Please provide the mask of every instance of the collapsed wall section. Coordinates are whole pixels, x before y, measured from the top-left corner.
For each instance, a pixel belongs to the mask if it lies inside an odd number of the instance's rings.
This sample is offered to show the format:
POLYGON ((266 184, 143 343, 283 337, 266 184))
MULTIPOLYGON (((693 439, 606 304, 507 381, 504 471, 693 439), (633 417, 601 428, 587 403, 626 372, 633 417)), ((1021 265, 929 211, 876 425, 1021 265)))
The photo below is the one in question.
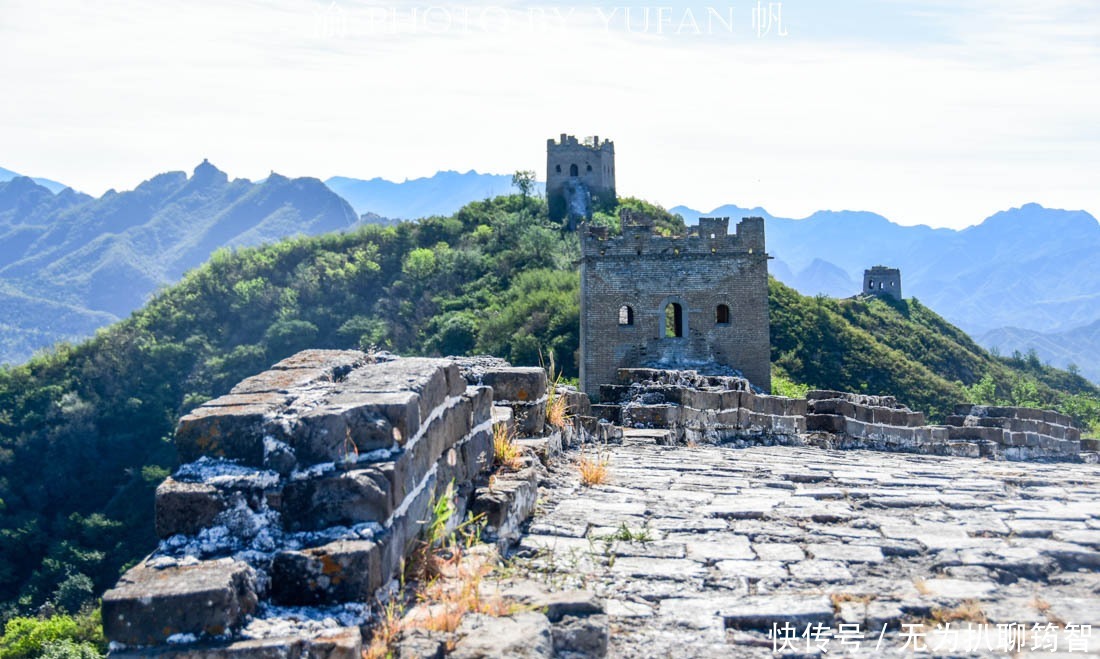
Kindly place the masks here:
POLYGON ((672 440, 679 443, 747 441, 775 444, 797 443, 799 434, 805 431, 806 401, 759 393, 745 378, 730 376, 708 376, 692 371, 629 368, 618 370, 619 384, 600 386, 601 404, 592 406, 595 413, 624 427, 669 429, 672 433, 672 440))
POLYGON ((269 656, 359 657, 359 625, 367 618, 367 604, 379 589, 398 576, 403 561, 430 514, 429 507, 453 482, 461 518, 483 472, 491 466, 494 409, 518 416, 526 434, 541 434, 546 402, 546 376, 540 369, 514 369, 497 362, 477 372, 449 360, 367 355, 357 351, 304 351, 237 385, 227 395, 206 403, 180 419, 175 440, 182 466, 156 490, 156 529, 161 541, 155 552, 129 571, 103 597, 103 624, 115 656, 144 656, 155 650, 159 656, 269 656), (494 408, 492 386, 509 398, 494 408))

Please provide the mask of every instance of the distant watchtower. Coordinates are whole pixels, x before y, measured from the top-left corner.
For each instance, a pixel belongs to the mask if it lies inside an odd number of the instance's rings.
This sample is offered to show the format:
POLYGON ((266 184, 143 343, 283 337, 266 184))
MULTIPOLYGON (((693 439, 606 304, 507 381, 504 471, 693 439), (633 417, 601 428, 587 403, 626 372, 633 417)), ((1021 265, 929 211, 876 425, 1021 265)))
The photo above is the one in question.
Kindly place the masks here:
POLYGON ((771 387, 767 260, 764 219, 743 218, 730 234, 729 218, 701 218, 686 236, 664 236, 654 231, 653 219, 628 212, 621 213, 622 235, 612 237, 606 227, 588 227, 581 237, 581 275, 580 382, 582 390, 595 397, 601 384, 615 384, 619 368, 642 367, 700 370, 725 367, 739 370, 755 385, 768 392, 771 387))
POLYGON ((546 189, 551 219, 560 220, 568 218, 570 229, 575 229, 579 219, 591 219, 594 210, 600 208, 613 208, 616 202, 614 143, 608 140, 601 141, 598 136, 591 137, 582 142, 573 136, 562 133, 559 140, 547 139, 547 170, 546 189))
POLYGON ((899 269, 879 265, 864 271, 863 295, 887 296, 898 300, 902 300, 901 274, 899 269))

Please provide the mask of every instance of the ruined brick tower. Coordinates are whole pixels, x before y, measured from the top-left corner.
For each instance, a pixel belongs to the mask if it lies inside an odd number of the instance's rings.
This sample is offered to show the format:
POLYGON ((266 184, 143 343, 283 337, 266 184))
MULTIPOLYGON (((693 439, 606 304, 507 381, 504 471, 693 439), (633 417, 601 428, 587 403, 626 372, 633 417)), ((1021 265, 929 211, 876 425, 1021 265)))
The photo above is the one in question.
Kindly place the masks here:
POLYGON ((878 265, 864 271, 863 295, 887 296, 902 301, 901 274, 899 269, 878 265))
POLYGON ((546 191, 551 219, 560 220, 568 218, 570 228, 575 229, 578 219, 591 219, 593 210, 600 208, 612 208, 616 203, 614 143, 608 140, 601 141, 597 135, 581 142, 574 136, 561 134, 560 140, 547 139, 547 168, 546 191))
POLYGON ((580 365, 581 388, 592 397, 598 395, 600 385, 615 383, 618 368, 653 366, 688 369, 725 366, 740 370, 754 385, 770 392, 770 341, 768 307, 768 275, 763 218, 744 218, 729 235, 729 218, 702 218, 687 236, 666 237, 654 234, 652 222, 622 214, 622 236, 610 237, 606 228, 591 227, 582 235, 580 365))

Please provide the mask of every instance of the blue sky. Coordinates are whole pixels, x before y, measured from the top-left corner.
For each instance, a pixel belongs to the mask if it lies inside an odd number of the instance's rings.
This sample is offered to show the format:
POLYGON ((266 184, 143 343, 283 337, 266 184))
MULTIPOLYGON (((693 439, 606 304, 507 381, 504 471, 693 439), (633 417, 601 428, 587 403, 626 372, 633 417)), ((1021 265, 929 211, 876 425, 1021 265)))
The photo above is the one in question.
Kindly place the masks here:
POLYGON ((0 167, 60 180, 92 193, 129 188, 161 171, 186 169, 207 158, 235 177, 261 178, 273 170, 288 175, 412 178, 447 169, 499 172, 545 168, 544 139, 565 132, 615 139, 620 193, 707 210, 724 203, 765 207, 774 214, 799 217, 820 209, 874 210, 899 223, 962 227, 1005 208, 1029 202, 1100 213, 1100 4, 1093 0, 819 1, 680 3, 601 3, 308 1, 118 0, 104 2, 5 0, 0 6, 0 86, 9 91, 0 102, 0 167), (772 18, 767 34, 752 18, 756 10, 772 18))

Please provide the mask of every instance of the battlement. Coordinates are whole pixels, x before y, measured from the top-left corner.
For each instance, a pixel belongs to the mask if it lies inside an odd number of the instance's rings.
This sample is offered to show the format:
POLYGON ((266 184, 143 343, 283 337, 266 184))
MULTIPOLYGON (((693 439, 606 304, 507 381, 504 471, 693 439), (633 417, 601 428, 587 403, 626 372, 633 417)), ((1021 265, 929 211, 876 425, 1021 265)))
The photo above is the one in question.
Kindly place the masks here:
POLYGON ((676 236, 665 236, 655 233, 653 220, 643 215, 623 213, 621 217, 622 234, 618 236, 610 236, 606 228, 586 226, 583 231, 582 248, 584 257, 627 258, 649 257, 653 258, 731 256, 765 258, 764 219, 757 217, 744 218, 737 225, 733 233, 729 233, 729 218, 700 218, 698 227, 691 227, 687 234, 676 236))
POLYGON ((599 136, 590 136, 580 140, 575 136, 562 133, 558 139, 550 138, 547 141, 548 150, 555 148, 581 148, 593 150, 609 151, 613 153, 614 149, 614 142, 610 140, 601 140, 599 136))

